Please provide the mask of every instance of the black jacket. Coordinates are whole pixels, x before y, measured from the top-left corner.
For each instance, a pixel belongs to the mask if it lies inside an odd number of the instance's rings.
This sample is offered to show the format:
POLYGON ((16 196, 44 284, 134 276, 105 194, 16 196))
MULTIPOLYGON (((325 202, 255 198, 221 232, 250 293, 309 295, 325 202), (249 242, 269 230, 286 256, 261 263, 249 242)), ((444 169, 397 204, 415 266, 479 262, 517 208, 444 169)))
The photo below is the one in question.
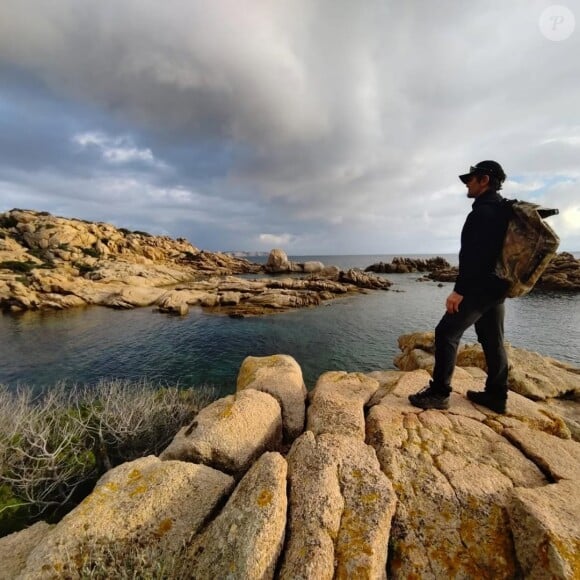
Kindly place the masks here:
POLYGON ((507 291, 507 283, 499 279, 494 273, 495 265, 503 245, 509 217, 509 213, 504 202, 504 198, 496 192, 489 190, 475 199, 461 233, 461 248, 459 256, 459 272, 454 289, 459 294, 464 296, 478 294, 482 294, 493 297, 499 297, 507 291))

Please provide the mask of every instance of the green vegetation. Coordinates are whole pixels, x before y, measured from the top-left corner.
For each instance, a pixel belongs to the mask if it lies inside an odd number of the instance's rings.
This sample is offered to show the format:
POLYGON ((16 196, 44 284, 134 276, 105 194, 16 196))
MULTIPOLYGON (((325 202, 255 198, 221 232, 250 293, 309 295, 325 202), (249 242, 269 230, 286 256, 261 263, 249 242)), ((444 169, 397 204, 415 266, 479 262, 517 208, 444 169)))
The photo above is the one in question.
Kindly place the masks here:
POLYGON ((18 221, 14 216, 4 215, 0 215, 0 227, 7 228, 11 228, 16 227, 17 223, 18 225, 18 221))
POLYGON ((71 386, 63 383, 39 393, 27 388, 20 388, 15 392, 0 384, 0 535, 15 531, 40 518, 50 521, 56 520, 80 502, 91 490, 98 477, 113 466, 150 454, 158 454, 166 447, 180 427, 187 423, 199 410, 213 399, 213 392, 206 387, 196 389, 162 388, 146 381, 133 382, 113 380, 100 382, 94 387, 71 386))
POLYGON ((118 231, 122 233, 126 236, 132 233, 131 231, 125 228, 118 228, 118 231))
POLYGON ((140 235, 146 237, 152 237, 152 234, 142 231, 136 230, 132 232, 133 234, 140 235))
POLYGON ((0 269, 7 269, 14 272, 25 273, 29 273, 33 269, 39 267, 39 264, 31 261, 22 262, 20 261, 8 260, 6 261, 0 262, 0 269))
POLYGON ((46 250, 43 250, 39 248, 28 248, 28 253, 35 257, 39 259, 44 260, 46 259, 46 250))
POLYGON ((103 544, 90 539, 82 545, 80 553, 65 564, 65 570, 77 570, 81 579, 107 580, 111 578, 120 578, 126 580, 145 578, 149 580, 173 580, 190 578, 186 547, 182 546, 177 552, 171 552, 156 538, 143 538, 138 542, 123 541, 115 543, 103 544), (83 562, 79 569, 78 562, 83 562))
POLYGON ((81 262, 76 262, 72 265, 79 271, 79 276, 84 276, 88 273, 96 271, 98 269, 96 266, 92 266, 81 262))
POLYGON ((92 247, 88 248, 82 248, 82 250, 83 254, 94 258, 98 258, 100 257, 100 253, 99 252, 96 248, 92 247))

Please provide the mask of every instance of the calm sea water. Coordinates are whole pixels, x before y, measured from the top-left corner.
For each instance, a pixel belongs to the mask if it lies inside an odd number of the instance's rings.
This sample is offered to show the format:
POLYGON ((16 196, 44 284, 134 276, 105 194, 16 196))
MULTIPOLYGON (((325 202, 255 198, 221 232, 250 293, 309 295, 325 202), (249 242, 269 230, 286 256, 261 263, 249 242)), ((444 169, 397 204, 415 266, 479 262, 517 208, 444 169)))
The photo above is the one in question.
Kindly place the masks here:
MULTIPOLYGON (((192 309, 187 317, 175 317, 153 312, 149 308, 121 311, 95 307, 58 312, 30 312, 19 315, 0 315, 0 382, 14 387, 20 383, 35 386, 51 385, 60 380, 82 383, 93 383, 101 378, 147 379, 181 386, 214 385, 222 394, 234 391, 238 369, 245 357, 283 353, 292 355, 302 367, 307 387, 312 388, 320 374, 327 370, 368 371, 394 368, 393 359, 398 353, 397 338, 404 333, 433 330, 443 312, 445 298, 453 285, 417 281, 418 274, 390 275, 386 277, 393 282, 392 291, 377 291, 336 300, 317 308, 301 310, 265 317, 236 320, 192 309)), ((506 303, 506 339, 515 346, 538 352, 580 366, 580 295, 560 293, 535 293, 506 303)), ((316 259, 343 267, 365 267, 378 261, 390 261, 392 256, 344 256, 294 257, 295 262, 316 259)), ((476 342, 475 333, 471 329, 464 337, 464 342, 476 342)), ((455 256, 445 256, 453 263, 455 256)))

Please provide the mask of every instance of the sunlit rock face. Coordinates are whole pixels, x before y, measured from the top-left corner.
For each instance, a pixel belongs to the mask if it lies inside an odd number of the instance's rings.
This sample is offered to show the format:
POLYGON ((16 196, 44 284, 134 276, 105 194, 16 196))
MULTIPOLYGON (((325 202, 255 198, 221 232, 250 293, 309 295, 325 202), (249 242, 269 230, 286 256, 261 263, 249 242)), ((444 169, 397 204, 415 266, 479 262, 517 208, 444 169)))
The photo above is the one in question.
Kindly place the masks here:
MULTIPOLYGON (((57 525, 40 524, 0 540, 1 577, 33 578, 76 577, 98 567, 106 577, 120 576, 119 565, 138 566, 141 577, 150 577, 161 565, 169 577, 270 578, 500 578, 529 577, 574 578, 579 576, 580 500, 580 447, 557 412, 544 413, 540 404, 511 391, 505 416, 472 404, 465 396, 468 389, 481 389, 486 376, 480 368, 456 369, 449 410, 423 410, 411 406, 407 397, 429 382, 428 371, 377 371, 367 374, 334 371, 323 374, 307 398, 304 394, 299 364, 286 354, 265 357, 248 357, 240 369, 237 394, 218 400, 199 412, 160 456, 143 458, 112 469, 101 479, 92 493, 57 525)), ((429 346, 427 334, 401 340, 402 346, 429 346)))

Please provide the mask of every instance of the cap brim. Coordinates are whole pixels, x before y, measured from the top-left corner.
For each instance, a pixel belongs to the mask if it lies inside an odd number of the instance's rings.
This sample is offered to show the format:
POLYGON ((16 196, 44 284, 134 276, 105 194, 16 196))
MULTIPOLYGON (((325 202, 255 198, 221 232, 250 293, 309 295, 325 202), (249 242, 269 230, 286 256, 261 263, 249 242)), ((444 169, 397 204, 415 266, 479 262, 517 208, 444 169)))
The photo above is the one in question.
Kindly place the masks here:
POLYGON ((472 177, 473 173, 466 173, 468 174, 459 175, 459 179, 465 184, 467 184, 471 177, 472 177))

